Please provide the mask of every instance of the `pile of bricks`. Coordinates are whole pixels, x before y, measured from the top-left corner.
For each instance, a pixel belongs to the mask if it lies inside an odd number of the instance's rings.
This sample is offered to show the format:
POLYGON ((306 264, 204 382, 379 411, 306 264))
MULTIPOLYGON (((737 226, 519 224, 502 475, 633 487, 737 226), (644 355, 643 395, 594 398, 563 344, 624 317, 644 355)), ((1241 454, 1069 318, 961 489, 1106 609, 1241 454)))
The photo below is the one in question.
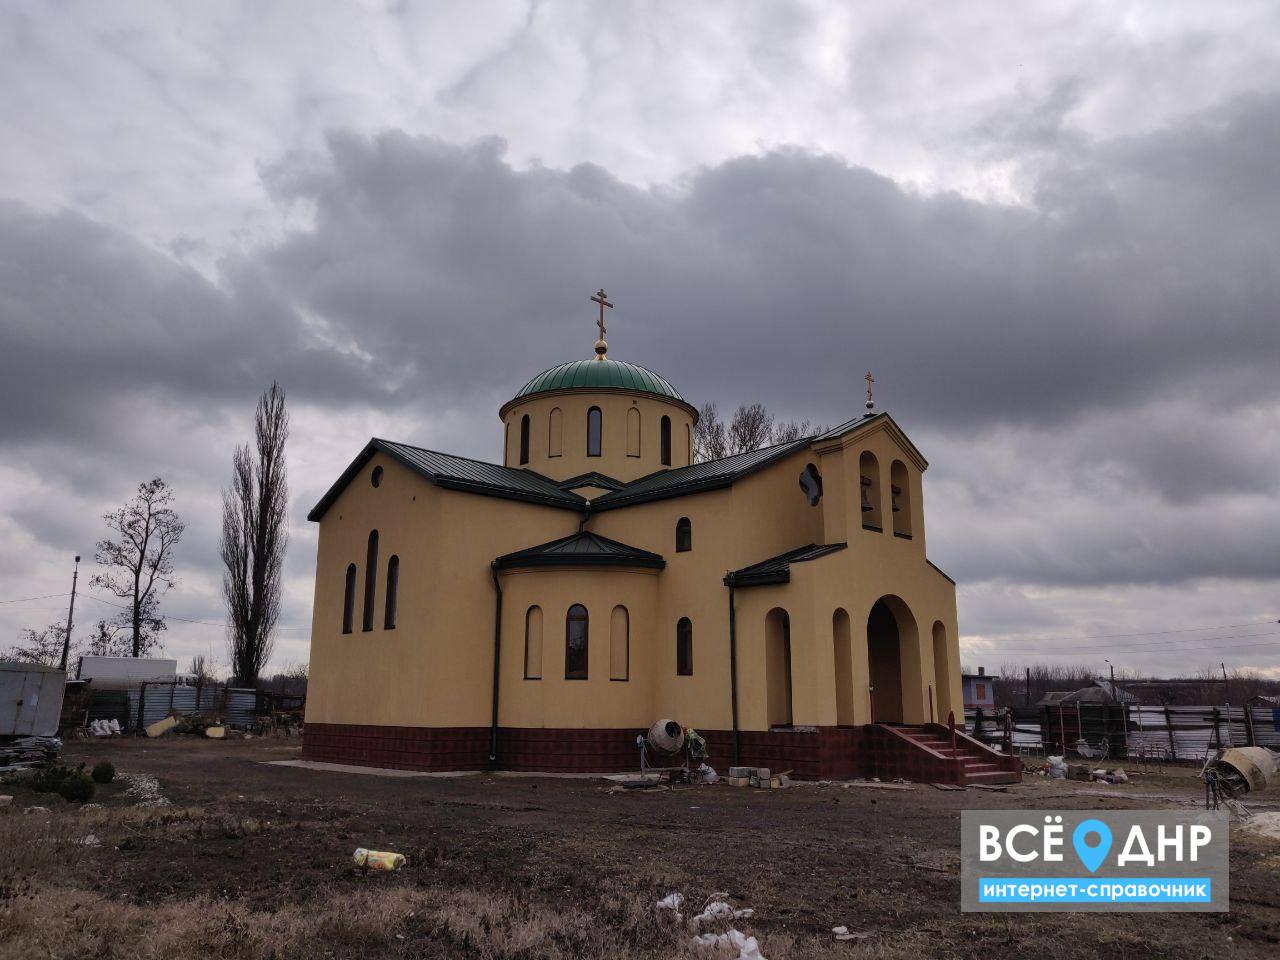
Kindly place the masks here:
POLYGON ((764 789, 780 789, 790 786, 789 771, 785 771, 779 774, 772 774, 769 768, 757 767, 731 766, 728 773, 727 782, 730 786, 759 788, 764 789))

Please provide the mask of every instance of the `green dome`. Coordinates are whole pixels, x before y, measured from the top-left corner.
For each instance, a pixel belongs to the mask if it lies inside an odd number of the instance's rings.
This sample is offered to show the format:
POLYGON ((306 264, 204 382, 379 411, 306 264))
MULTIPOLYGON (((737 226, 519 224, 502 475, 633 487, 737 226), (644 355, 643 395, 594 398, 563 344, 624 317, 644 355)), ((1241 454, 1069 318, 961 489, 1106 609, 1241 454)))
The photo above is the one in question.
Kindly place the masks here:
POLYGON ((668 398, 681 403, 686 403, 681 395, 666 379, 639 365, 610 359, 606 357, 566 362, 540 373, 525 384, 513 401, 539 393, 572 388, 612 388, 632 390, 668 398))

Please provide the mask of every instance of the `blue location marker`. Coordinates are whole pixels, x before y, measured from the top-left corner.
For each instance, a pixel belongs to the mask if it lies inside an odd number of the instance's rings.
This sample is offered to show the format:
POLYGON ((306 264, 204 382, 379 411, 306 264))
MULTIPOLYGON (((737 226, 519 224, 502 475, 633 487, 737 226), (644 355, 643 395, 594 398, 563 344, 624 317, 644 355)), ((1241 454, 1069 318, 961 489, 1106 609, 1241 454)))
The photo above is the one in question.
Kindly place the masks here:
POLYGON ((1072 839, 1077 855, 1086 868, 1092 873, 1097 871, 1102 864, 1112 844, 1112 833, 1106 824, 1096 819, 1088 819, 1080 823, 1073 832, 1072 839), (1097 844, 1091 845, 1085 841, 1091 835, 1097 835, 1097 844))

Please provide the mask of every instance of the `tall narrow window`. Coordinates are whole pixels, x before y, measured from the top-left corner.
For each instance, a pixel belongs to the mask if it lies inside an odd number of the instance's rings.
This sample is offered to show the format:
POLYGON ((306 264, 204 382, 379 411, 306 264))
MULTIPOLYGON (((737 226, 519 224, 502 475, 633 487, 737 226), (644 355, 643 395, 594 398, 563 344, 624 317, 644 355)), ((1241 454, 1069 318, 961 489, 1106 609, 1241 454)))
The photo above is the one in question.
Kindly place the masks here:
POLYGON ((693 676, 692 625, 690 619, 686 617, 678 620, 676 635, 676 650, 677 676, 693 676))
POLYGON ((541 608, 536 605, 528 607, 526 615, 524 674, 525 679, 538 680, 542 678, 543 616, 541 608))
POLYGON ((562 427, 563 415, 560 407, 556 407, 550 411, 548 419, 548 457, 560 457, 562 453, 562 427))
POLYGON ((602 414, 600 408, 592 406, 588 411, 587 418, 587 455, 594 457, 601 456, 602 442, 602 414))
POLYGON ((353 623, 356 585, 357 569, 355 564, 351 564, 346 568, 345 580, 342 631, 345 635, 351 633, 353 629, 353 623))
POLYGON ((372 530, 369 536, 368 542, 363 607, 363 631, 373 631, 375 614, 374 607, 378 550, 378 530, 372 530))
POLYGON ((520 435, 520 442, 519 463, 522 465, 529 463, 530 439, 530 416, 527 414, 521 418, 520 435))
POLYGON ((639 457, 641 453, 641 416, 639 408, 634 406, 627 409, 627 457, 639 457))
POLYGON ((393 555, 389 559, 387 568, 386 593, 384 605, 384 629, 390 630, 396 627, 398 578, 399 560, 397 555, 393 555))
POLYGON ((910 476, 904 463, 899 460, 894 460, 891 465, 890 477, 891 483, 893 531, 896 536, 906 539, 912 538, 912 513, 910 476))
POLYGON ((625 606, 617 605, 612 612, 610 631, 610 680, 625 681, 629 679, 629 613, 625 606))
POLYGON ((862 527, 878 532, 883 530, 880 476, 880 469, 876 457, 869 451, 863 451, 859 461, 859 478, 862 527))
POLYGON ((687 552, 691 550, 691 523, 688 517, 681 517, 677 523, 676 528, 675 546, 676 552, 687 552))
POLYGON ((666 466, 672 465, 671 445, 671 422, 669 416, 664 415, 661 419, 660 424, 660 441, 661 463, 666 466))
POLYGON ((574 604, 567 611, 566 625, 565 679, 588 679, 588 611, 582 604, 574 604))

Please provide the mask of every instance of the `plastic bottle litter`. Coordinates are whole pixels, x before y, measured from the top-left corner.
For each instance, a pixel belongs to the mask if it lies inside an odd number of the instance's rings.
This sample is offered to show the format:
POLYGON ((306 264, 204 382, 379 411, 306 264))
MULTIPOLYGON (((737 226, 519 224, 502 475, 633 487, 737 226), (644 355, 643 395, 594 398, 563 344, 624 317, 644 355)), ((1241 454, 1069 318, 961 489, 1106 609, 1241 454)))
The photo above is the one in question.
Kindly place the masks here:
POLYGON ((357 848, 354 853, 353 858, 355 865, 369 870, 384 871, 395 871, 406 864, 406 859, 404 855, 392 852, 374 851, 363 848, 357 848))

